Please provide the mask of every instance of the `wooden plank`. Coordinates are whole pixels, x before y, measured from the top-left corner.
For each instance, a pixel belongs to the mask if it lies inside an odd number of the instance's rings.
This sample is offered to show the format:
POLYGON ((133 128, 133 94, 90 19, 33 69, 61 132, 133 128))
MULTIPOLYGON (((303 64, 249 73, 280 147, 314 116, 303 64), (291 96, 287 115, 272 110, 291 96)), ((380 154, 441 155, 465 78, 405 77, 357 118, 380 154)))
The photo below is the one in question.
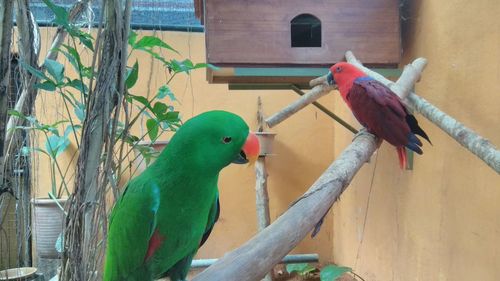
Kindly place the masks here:
POLYGON ((398 2, 393 0, 334 1, 320 0, 307 1, 291 0, 259 0, 254 1, 232 0, 208 0, 205 7, 206 11, 207 57, 208 62, 216 64, 323 64, 329 64, 342 60, 346 50, 352 50, 364 61, 369 64, 398 64, 400 59, 400 30, 398 2), (293 18, 301 13, 309 13, 319 18, 322 23, 322 47, 291 48, 290 22, 293 18))
MULTIPOLYGON (((314 78, 323 75, 327 73, 329 65, 319 68, 314 67, 310 68, 306 67, 300 67, 296 68, 283 66, 278 68, 268 67, 270 68, 263 68, 247 66, 245 67, 223 67, 218 71, 209 71, 207 78, 210 83, 220 83, 245 84, 253 83, 260 84, 268 84, 268 87, 274 87, 278 82, 287 85, 292 84, 299 85, 303 88, 309 88, 309 81, 314 78)), ((401 74, 401 69, 397 69, 395 65, 390 68, 372 68, 372 70, 379 73, 385 77, 399 77, 401 74)), ((234 86, 233 88, 235 89, 240 86, 234 86)))

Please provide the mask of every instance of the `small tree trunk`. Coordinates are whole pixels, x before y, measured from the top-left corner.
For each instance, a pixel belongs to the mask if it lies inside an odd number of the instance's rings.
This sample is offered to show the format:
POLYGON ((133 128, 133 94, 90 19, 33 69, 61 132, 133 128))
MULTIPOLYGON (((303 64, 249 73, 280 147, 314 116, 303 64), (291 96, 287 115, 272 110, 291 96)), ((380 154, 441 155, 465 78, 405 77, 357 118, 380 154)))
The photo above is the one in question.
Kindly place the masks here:
MULTIPOLYGON (((100 270, 103 262, 104 243, 102 241, 106 220, 105 192, 108 181, 106 176, 112 166, 108 162, 113 160, 109 155, 112 151, 115 138, 112 117, 118 118, 118 112, 116 108, 123 92, 124 77, 127 52, 127 40, 130 15, 123 15, 130 12, 130 0, 124 4, 118 0, 111 0, 103 3, 106 21, 103 37, 102 47, 95 90, 90 92, 87 107, 87 115, 84 121, 80 151, 77 167, 77 173, 74 192, 70 199, 70 208, 67 218, 65 236, 65 250, 63 257, 62 280, 97 280, 101 276, 95 276, 95 272, 100 270), (108 157, 103 161, 103 151, 108 153, 108 157)), ((99 36, 95 45, 99 45, 99 36)))
POLYGON ((5 134, 8 106, 8 99, 10 80, 10 48, 12 35, 13 7, 12 1, 2 1, 0 8, 0 24, 1 22, 0 31, 0 164, 0 183, 3 183, 3 162, 4 150, 5 134))

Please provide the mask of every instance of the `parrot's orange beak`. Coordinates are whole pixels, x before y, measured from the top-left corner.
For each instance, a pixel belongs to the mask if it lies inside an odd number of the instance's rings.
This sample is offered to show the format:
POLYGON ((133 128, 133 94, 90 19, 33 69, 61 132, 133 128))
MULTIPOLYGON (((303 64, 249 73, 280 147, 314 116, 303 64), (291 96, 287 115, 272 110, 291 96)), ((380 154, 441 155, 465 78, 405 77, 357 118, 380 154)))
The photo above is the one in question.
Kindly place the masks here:
POLYGON ((255 134, 251 132, 249 132, 248 136, 237 159, 236 159, 231 163, 242 164, 249 163, 249 165, 251 165, 255 163, 259 156, 260 148, 259 140, 255 134))
POLYGON ((248 159, 249 165, 253 165, 258 158, 259 156, 260 150, 260 146, 258 138, 254 133, 250 132, 249 133, 247 139, 242 149, 242 150, 245 154, 247 159, 248 159))

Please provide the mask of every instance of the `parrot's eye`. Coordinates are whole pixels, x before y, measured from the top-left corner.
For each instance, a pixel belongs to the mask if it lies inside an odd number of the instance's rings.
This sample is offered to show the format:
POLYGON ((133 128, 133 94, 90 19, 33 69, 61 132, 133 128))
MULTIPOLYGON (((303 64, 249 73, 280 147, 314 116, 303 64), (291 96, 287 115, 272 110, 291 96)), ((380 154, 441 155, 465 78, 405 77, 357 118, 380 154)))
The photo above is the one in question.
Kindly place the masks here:
POLYGON ((232 138, 230 137, 223 137, 222 140, 223 143, 226 144, 230 143, 232 140, 232 138))
POLYGON ((342 71, 342 69, 339 65, 336 69, 337 74, 338 73, 342 71))

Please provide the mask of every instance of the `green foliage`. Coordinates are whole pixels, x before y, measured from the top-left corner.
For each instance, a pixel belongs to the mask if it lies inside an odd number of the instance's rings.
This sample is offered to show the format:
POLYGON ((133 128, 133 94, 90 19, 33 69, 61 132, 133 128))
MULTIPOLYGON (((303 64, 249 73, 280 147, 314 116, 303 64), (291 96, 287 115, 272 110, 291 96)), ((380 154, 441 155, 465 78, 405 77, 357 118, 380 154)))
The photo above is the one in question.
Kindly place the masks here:
POLYGON ((136 61, 132 68, 127 69, 127 75, 125 83, 127 89, 129 89, 133 87, 137 81, 138 77, 139 69, 138 61, 136 61))
MULTIPOLYGON (((345 273, 348 272, 352 272, 351 268, 347 267, 332 265, 327 265, 319 270, 320 272, 320 281, 335 281, 345 273)), ((295 272, 299 275, 305 277, 309 276, 312 273, 318 271, 318 268, 307 263, 300 263, 298 264, 287 264, 286 267, 287 272, 291 273, 295 272)))
MULTIPOLYGON (((85 63, 79 50, 82 45, 90 51, 94 51, 95 40, 91 35, 69 21, 69 14, 66 9, 55 4, 50 0, 43 0, 46 6, 53 12, 55 17, 53 23, 67 31, 69 38, 67 43, 54 50, 62 54, 76 74, 76 77, 69 77, 65 70, 65 65, 55 60, 46 59, 41 68, 34 67, 21 61, 21 66, 37 79, 35 88, 62 97, 64 102, 63 112, 58 112, 63 118, 52 124, 44 124, 37 120, 35 116, 26 116, 17 111, 10 111, 10 115, 15 116, 26 121, 24 126, 19 126, 14 129, 33 130, 42 133, 45 137, 45 142, 41 147, 23 148, 22 152, 27 154, 37 152, 48 156, 52 165, 51 176, 53 181, 51 197, 60 197, 63 191, 67 191, 64 175, 59 166, 57 160, 60 155, 65 152, 71 143, 70 138, 74 139, 79 147, 81 136, 78 131, 82 128, 87 116, 87 108, 92 90, 90 86, 97 77, 97 71, 90 65, 85 63), (55 175, 57 171, 62 179, 63 183, 58 189, 55 185, 55 175)), ((114 139, 130 146, 130 152, 133 148, 140 153, 148 164, 159 154, 152 148, 138 143, 147 136, 154 142, 166 131, 175 131, 181 124, 179 113, 169 102, 177 101, 168 84, 178 73, 189 73, 193 70, 213 66, 203 63, 194 63, 188 59, 181 60, 169 59, 162 55, 160 50, 165 50, 176 56, 180 55, 178 51, 158 37, 154 36, 145 36, 139 37, 137 33, 131 32, 128 39, 129 47, 129 57, 135 51, 146 52, 161 63, 170 74, 168 82, 160 86, 155 96, 147 98, 131 92, 140 77, 140 63, 136 60, 132 66, 128 66, 125 81, 124 106, 128 108, 133 107, 139 112, 134 116, 127 116, 127 125, 117 120, 114 139), (146 134, 138 136, 131 133, 128 129, 135 124, 144 120, 147 130, 146 134)), ((119 119, 125 119, 121 115, 119 119)))
POLYGON ((333 265, 329 265, 324 267, 323 267, 320 272, 320 280, 323 281, 334 281, 345 273, 348 272, 352 272, 352 269, 348 267, 338 266, 333 265))
POLYGON ((296 264, 287 264, 286 267, 287 272, 291 273, 295 272, 301 276, 306 276, 316 270, 316 267, 313 266, 307 263, 300 263, 296 264))

